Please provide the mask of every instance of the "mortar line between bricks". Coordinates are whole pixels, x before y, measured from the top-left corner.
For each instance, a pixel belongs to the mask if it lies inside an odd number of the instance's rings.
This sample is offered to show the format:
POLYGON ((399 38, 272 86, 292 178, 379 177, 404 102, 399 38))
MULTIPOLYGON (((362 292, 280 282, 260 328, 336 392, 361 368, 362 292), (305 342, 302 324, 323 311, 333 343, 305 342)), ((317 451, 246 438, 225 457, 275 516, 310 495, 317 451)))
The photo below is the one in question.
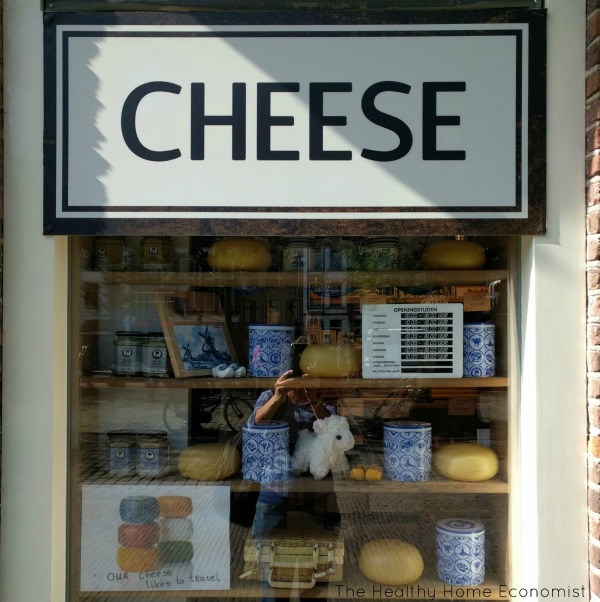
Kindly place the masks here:
POLYGON ((600 407, 600 399, 594 398, 588 398, 588 406, 596 407, 600 407))

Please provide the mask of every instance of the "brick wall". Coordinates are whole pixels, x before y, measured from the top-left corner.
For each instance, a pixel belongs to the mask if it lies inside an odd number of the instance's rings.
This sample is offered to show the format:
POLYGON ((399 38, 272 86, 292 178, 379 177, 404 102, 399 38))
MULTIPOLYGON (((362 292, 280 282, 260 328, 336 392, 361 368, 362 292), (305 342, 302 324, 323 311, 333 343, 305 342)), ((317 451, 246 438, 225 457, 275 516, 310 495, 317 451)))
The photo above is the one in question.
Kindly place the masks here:
POLYGON ((587 318, 588 418, 589 422, 588 465, 589 561, 590 590, 593 597, 600 599, 600 0, 587 0, 586 107, 586 149, 587 209, 586 223, 587 239, 587 297, 588 301, 587 318))

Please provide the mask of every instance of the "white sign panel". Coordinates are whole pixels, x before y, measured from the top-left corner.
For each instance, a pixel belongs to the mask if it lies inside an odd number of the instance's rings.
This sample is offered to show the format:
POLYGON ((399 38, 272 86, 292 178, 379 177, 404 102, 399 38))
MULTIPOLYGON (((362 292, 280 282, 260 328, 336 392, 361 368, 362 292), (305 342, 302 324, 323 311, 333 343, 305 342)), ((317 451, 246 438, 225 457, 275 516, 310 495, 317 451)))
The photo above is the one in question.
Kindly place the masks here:
POLYGON ((362 307, 362 325, 363 374, 364 378, 396 378, 409 377, 438 378, 448 377, 459 378, 463 376, 463 305, 459 303, 442 304, 367 304, 362 307))
POLYGON ((51 168, 55 175, 53 208, 56 220, 136 218, 349 220, 448 219, 520 219, 528 217, 528 23, 480 23, 435 25, 57 25, 55 42, 56 94, 55 119, 56 149, 51 168))
POLYGON ((81 559, 81 591, 127 591, 150 592, 184 590, 226 590, 230 588, 229 510, 230 488, 226 486, 211 486, 187 487, 183 486, 107 485, 89 485, 82 488, 81 559))

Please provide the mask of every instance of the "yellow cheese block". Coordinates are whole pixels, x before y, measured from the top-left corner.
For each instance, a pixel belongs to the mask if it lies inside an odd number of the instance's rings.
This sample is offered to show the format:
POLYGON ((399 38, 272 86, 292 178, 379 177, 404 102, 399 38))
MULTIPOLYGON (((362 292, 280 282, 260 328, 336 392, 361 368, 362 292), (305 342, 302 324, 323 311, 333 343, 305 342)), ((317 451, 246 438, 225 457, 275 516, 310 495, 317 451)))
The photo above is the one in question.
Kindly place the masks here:
POLYGON ((178 468, 180 473, 187 478, 202 481, 216 481, 225 479, 239 472, 241 465, 241 457, 237 448, 225 443, 205 443, 188 447, 181 452, 178 461, 178 468))
POLYGON ((359 568, 365 577, 379 584, 396 586, 405 585, 415 582, 421 577, 424 570, 424 562, 420 551, 412 544, 397 539, 378 539, 366 543, 361 549, 359 557, 359 568))
POLYGON ((485 250, 481 246, 474 242, 465 240, 444 240, 431 243, 425 247, 421 256, 421 262, 424 269, 480 269, 485 265, 486 259, 485 250))
POLYGON ((452 480, 471 482, 489 480, 497 474, 499 467, 498 455, 490 448, 474 443, 452 443, 440 447, 433 455, 432 461, 435 469, 440 475, 452 480))

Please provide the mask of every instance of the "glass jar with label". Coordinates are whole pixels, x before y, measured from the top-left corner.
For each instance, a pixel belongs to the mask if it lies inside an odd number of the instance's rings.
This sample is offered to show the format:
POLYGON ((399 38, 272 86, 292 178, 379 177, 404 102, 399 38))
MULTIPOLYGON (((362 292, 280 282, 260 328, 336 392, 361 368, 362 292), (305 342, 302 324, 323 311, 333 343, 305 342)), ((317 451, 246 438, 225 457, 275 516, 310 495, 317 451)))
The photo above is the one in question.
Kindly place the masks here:
POLYGON ((173 270, 172 250, 173 246, 171 238, 164 236, 155 236, 151 237, 143 237, 141 244, 142 267, 144 271, 152 271, 173 270))
POLYGON ((125 243, 123 238, 119 237, 103 237, 96 239, 94 245, 94 266, 97 271, 118 271, 124 269, 125 255, 125 243))
POLYGON ((121 476, 130 476, 136 474, 136 445, 137 437, 135 432, 127 431, 111 431, 107 433, 107 440, 105 444, 106 450, 106 469, 110 475, 121 476))
POLYGON ((142 344, 142 337, 141 333, 130 331, 116 331, 114 341, 114 374, 121 376, 137 376, 141 374, 142 344))
POLYGON ((400 247, 396 238, 388 237, 373 237, 364 242, 364 247, 366 258, 367 269, 375 271, 397 270, 400 256, 400 247))
POLYGON ((305 271, 313 269, 313 258, 315 251, 315 240, 310 238, 291 238, 285 242, 283 249, 283 269, 286 271, 305 271))
POLYGON ((160 477, 168 475, 170 471, 169 444, 167 434, 163 431, 154 432, 139 433, 137 437, 137 453, 136 472, 139 477, 160 477))
POLYGON ((147 333, 144 338, 142 343, 141 368, 142 375, 152 377, 169 377, 171 374, 168 352, 164 336, 160 333, 147 333))

